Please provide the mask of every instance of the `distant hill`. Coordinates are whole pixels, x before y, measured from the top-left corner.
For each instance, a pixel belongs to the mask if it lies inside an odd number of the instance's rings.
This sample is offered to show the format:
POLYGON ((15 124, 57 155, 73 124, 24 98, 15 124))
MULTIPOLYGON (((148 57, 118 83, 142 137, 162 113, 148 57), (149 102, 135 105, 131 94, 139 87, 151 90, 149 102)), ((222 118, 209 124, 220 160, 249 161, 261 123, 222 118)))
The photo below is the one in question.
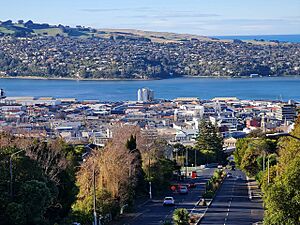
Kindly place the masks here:
POLYGON ((37 35, 44 36, 59 36, 84 38, 91 37, 107 38, 124 39, 148 39, 154 42, 162 43, 175 42, 181 42, 193 40, 193 39, 206 41, 215 39, 198 35, 180 34, 164 32, 159 32, 145 31, 130 29, 96 29, 89 27, 79 26, 73 27, 61 25, 52 25, 44 23, 44 24, 35 23, 30 20, 26 22, 20 19, 17 23, 10 20, 0 22, 0 36, 7 35, 12 35, 18 37, 25 37, 37 35))
POLYGON ((299 59, 300 43, 288 43, 276 41, 253 40, 247 41, 238 39, 230 40, 221 40, 198 35, 181 34, 124 29, 97 29, 80 26, 72 27, 61 25, 40 24, 29 20, 25 22, 21 20, 15 22, 8 20, 0 23, 0 77, 26 77, 49 78, 96 79, 163 79, 183 76, 204 77, 242 77, 267 76, 300 75, 300 64, 299 59))

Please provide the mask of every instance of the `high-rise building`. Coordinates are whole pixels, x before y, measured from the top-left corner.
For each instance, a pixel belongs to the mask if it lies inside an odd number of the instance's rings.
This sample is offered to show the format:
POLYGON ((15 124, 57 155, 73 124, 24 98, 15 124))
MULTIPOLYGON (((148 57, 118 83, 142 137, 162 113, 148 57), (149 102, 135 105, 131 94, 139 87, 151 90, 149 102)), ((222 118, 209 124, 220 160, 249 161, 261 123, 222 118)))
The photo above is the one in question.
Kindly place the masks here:
POLYGON ((297 115, 296 106, 293 102, 289 101, 289 103, 287 104, 282 104, 278 109, 275 114, 276 118, 277 119, 281 121, 294 121, 297 115))
POLYGON ((142 90, 143 89, 138 89, 137 96, 138 94, 138 102, 142 102, 143 101, 142 90))
POLYGON ((149 102, 154 100, 154 91, 148 88, 141 88, 143 89, 138 89, 137 96, 138 94, 138 102, 149 102))

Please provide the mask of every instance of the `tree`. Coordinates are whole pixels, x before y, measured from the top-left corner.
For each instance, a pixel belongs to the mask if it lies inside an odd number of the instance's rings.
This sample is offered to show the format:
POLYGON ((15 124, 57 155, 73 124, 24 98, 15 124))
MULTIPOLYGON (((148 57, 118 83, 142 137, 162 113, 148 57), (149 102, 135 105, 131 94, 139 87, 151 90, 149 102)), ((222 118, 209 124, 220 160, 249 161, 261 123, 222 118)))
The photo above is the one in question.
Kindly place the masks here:
POLYGON ((258 162, 257 164, 257 159, 261 154, 261 153, 258 149, 253 146, 250 145, 246 150, 244 155, 243 156, 240 167, 243 170, 247 173, 248 176, 255 176, 259 171, 258 162))
POLYGON ((174 211, 173 216, 173 220, 175 225, 189 225, 189 214, 187 210, 183 208, 179 208, 175 210, 174 211))
POLYGON ((137 147, 136 140, 136 136, 135 138, 132 134, 128 140, 127 140, 126 144, 126 148, 129 150, 135 150, 137 147))
POLYGON ((53 197, 51 193, 51 191, 44 182, 37 181, 35 180, 31 180, 33 181, 28 181, 23 184, 20 189, 20 191, 21 195, 19 197, 21 202, 22 202, 27 219, 27 223, 30 224, 45 224, 45 220, 44 215, 47 209, 51 204, 52 199, 53 197))
POLYGON ((196 140, 196 144, 195 148, 200 151, 204 154, 204 155, 209 152, 210 156, 212 151, 214 155, 214 157, 209 157, 207 163, 212 162, 218 162, 223 163, 226 159, 225 153, 223 151, 223 139, 219 132, 218 133, 218 128, 210 122, 206 122, 205 120, 202 120, 199 125, 199 133, 196 140))
POLYGON ((57 194, 57 189, 48 181, 38 163, 21 153, 13 158, 13 169, 14 173, 13 180, 13 199, 11 196, 7 185, 10 181, 9 168, 9 155, 19 150, 17 149, 2 148, 0 151, 0 197, 1 204, 0 209, 0 224, 47 224, 48 220, 45 216, 46 212, 51 205, 57 194))
MULTIPOLYGON (((295 225, 300 223, 300 191, 300 141, 294 138, 289 137, 283 138, 279 141, 279 162, 276 166, 276 178, 272 177, 272 182, 268 185, 265 181, 262 187, 264 194, 264 200, 266 208, 266 211, 264 220, 264 224, 276 225, 282 224, 295 225)), ((292 136, 300 137, 300 114, 296 121, 294 129, 291 133, 292 136)))
POLYGON ((285 172, 275 179, 275 183, 266 188, 265 192, 264 199, 266 206, 266 211, 264 221, 265 224, 276 225, 285 224, 292 225, 296 225, 300 223, 300 186, 300 156, 298 156, 290 162, 285 171, 285 172))
MULTIPOLYGON (((2 218, 6 210, 11 210, 22 207, 25 209, 25 205, 35 198, 36 191, 32 193, 29 191, 24 195, 30 187, 34 191, 36 186, 41 190, 45 189, 40 185, 45 184, 50 193, 50 201, 49 205, 45 204, 39 206, 40 202, 42 204, 43 200, 39 199, 39 204, 32 204, 37 208, 30 209, 34 214, 34 209, 42 214, 36 218, 42 218, 45 225, 48 221, 52 224, 60 221, 67 216, 75 199, 77 192, 75 184, 75 168, 77 165, 74 149, 60 140, 56 141, 48 141, 47 143, 29 138, 20 138, 5 134, 0 134, 0 222, 7 223, 8 218, 11 223, 39 224, 38 219, 35 221, 31 221, 27 218, 28 214, 24 217, 25 221, 19 221, 19 217, 23 216, 23 211, 20 209, 20 215, 9 216, 2 218), (20 149, 24 149, 24 151, 15 156, 12 161, 13 169, 13 187, 14 199, 10 199, 9 186, 10 181, 9 168, 9 161, 10 155, 20 149)), ((45 198, 48 194, 43 193, 45 198)))
POLYGON ((143 189, 143 182, 144 176, 142 168, 142 157, 140 151, 136 147, 135 129, 129 129, 129 126, 114 127, 113 138, 101 151, 97 150, 93 151, 89 158, 83 163, 80 170, 77 175, 77 184, 79 188, 79 192, 77 196, 77 200, 73 207, 73 211, 77 218, 84 224, 90 223, 92 219, 92 211, 93 173, 95 171, 97 203, 97 213, 103 214, 105 209, 105 213, 110 213, 115 217, 121 206, 127 204, 132 205, 133 200, 138 192, 138 189, 143 189))

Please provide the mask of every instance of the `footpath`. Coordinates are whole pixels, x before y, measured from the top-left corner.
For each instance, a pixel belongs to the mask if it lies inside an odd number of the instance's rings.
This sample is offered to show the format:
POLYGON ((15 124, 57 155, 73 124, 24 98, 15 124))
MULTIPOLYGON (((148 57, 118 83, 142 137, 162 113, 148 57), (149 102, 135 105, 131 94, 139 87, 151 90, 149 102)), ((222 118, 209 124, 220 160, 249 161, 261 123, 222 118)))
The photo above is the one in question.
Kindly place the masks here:
POLYGON ((150 202, 152 201, 149 198, 149 196, 143 196, 145 197, 141 197, 135 200, 135 206, 132 212, 125 213, 121 215, 116 219, 110 222, 109 224, 112 225, 126 225, 130 224, 127 222, 133 220, 137 217, 141 215, 140 209, 144 208, 142 207, 144 206, 150 202))
POLYGON ((257 181, 253 178, 251 178, 247 177, 248 186, 248 190, 249 198, 250 200, 255 201, 261 202, 262 200, 262 194, 261 190, 258 185, 257 181))

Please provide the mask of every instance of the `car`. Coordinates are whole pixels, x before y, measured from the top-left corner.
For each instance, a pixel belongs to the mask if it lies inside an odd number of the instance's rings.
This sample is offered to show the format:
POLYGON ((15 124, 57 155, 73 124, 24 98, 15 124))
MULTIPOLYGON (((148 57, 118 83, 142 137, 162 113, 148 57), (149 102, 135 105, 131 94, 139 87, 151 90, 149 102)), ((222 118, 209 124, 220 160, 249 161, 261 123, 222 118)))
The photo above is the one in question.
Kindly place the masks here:
POLYGON ((190 182, 188 186, 190 188, 196 188, 196 184, 194 182, 190 182))
POLYGON ((223 166, 222 165, 218 165, 217 168, 219 169, 223 169, 223 166))
POLYGON ((175 201, 173 197, 165 197, 163 201, 163 206, 174 206, 175 205, 175 201))
POLYGON ((187 186, 183 185, 185 186, 180 186, 179 189, 179 193, 182 194, 188 194, 188 190, 187 186))
POLYGON ((232 176, 231 172, 230 174, 229 172, 227 175, 227 178, 231 178, 232 176))

